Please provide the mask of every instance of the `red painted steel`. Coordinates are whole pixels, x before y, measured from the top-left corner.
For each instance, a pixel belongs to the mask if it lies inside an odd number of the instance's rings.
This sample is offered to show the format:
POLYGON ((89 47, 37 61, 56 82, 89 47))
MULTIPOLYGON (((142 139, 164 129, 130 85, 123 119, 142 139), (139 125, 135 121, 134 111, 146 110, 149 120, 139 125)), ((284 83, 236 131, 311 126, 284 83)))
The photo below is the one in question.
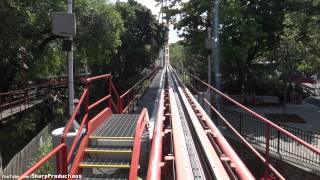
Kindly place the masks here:
MULTIPOLYGON (((64 171, 65 167, 69 164, 73 154, 75 150, 76 144, 80 137, 85 126, 87 126, 86 132, 87 134, 77 150, 77 155, 75 158, 74 162, 71 167, 71 174, 74 174, 78 172, 78 165, 81 161, 83 157, 83 152, 88 142, 88 135, 94 131, 106 118, 112 114, 112 101, 112 95, 115 95, 117 99, 117 110, 121 110, 121 99, 118 93, 111 80, 112 76, 109 74, 105 74, 107 75, 102 75, 86 79, 85 83, 86 85, 82 95, 77 106, 76 107, 74 112, 67 124, 64 130, 61 140, 61 145, 57 146, 59 147, 63 145, 65 146, 65 152, 60 153, 63 158, 65 153, 65 160, 63 159, 63 161, 59 160, 57 162, 58 170, 62 169, 64 171), (109 94, 101 99, 90 105, 89 102, 89 87, 91 82, 98 80, 103 80, 103 79, 107 80, 109 84, 108 88, 109 94), (85 102, 85 114, 81 122, 80 128, 79 128, 75 138, 72 143, 71 147, 69 151, 67 151, 67 147, 65 145, 67 133, 70 131, 72 124, 80 110, 80 108, 85 102), (109 108, 106 108, 100 112, 100 113, 90 120, 88 119, 90 111, 103 102, 109 100, 109 108)), ((157 67, 147 76, 148 80, 154 77, 159 67, 157 67)), ((140 127, 139 133, 142 133, 141 127, 145 125, 145 121, 140 123, 138 127, 140 127)), ((139 148, 141 148, 136 145, 136 154, 139 148)), ((54 152, 56 153, 56 149, 48 154, 50 155, 54 152)), ((31 170, 35 170, 39 167, 37 166, 31 170)), ((132 172, 134 174, 135 169, 133 169, 132 172)), ((146 113, 146 110, 142 111, 146 113)), ((145 115, 147 118, 149 116, 145 115)), ((43 159, 39 161, 40 163, 43 159)), ((136 163, 136 160, 133 161, 136 163)), ((133 167, 136 168, 137 166, 133 167)))
MULTIPOLYGON (((47 95, 50 89, 63 88, 67 87, 67 77, 54 77, 56 78, 52 78, 45 80, 40 80, 40 82, 32 84, 30 87, 22 89, 14 90, 8 92, 2 93, 0 93, 0 112, 4 110, 11 109, 11 113, 10 116, 13 115, 12 110, 12 108, 17 108, 15 107, 20 106, 20 112, 21 110, 21 106, 25 105, 25 109, 26 109, 28 105, 26 104, 31 100, 35 100, 47 95)), ((83 75, 79 76, 80 80, 86 77, 83 75)), ((2 118, 2 112, 0 115, 0 121, 2 118)))
MULTIPOLYGON (((99 105, 103 102, 109 100, 110 100, 111 96, 110 94, 106 96, 92 104, 88 107, 89 111, 90 111, 99 105)), ((111 107, 110 104, 109 102, 109 107, 111 107)))
POLYGON ((189 73, 186 73, 190 76, 200 82, 207 87, 212 91, 218 94, 224 98, 225 99, 231 102, 246 112, 249 113, 261 121, 272 127, 276 129, 282 133, 289 137, 300 144, 306 147, 315 153, 319 155, 320 155, 320 149, 317 148, 299 138, 288 131, 282 128, 266 118, 265 118, 252 110, 239 103, 228 96, 224 94, 218 90, 213 87, 209 85, 205 82, 201 80, 193 75, 189 73))
POLYGON ((137 179, 139 164, 140 153, 141 145, 141 140, 143 133, 144 130, 147 124, 148 127, 149 122, 149 118, 147 109, 145 108, 144 108, 138 119, 136 127, 135 134, 134 142, 132 155, 130 172, 129 176, 129 180, 135 180, 137 179))
POLYGON ((180 121, 180 116, 177 107, 174 94, 172 89, 169 89, 169 97, 170 103, 171 117, 172 129, 173 139, 174 153, 176 172, 177 180, 193 180, 194 178, 193 174, 192 173, 192 169, 189 158, 188 151, 184 137, 184 135, 182 127, 180 121))
MULTIPOLYGON (((76 155, 70 168, 69 174, 72 175, 78 174, 79 172, 79 165, 82 161, 84 159, 85 153, 84 151, 78 151, 76 155)), ((89 142, 89 137, 90 135, 88 134, 84 136, 80 144, 78 149, 85 149, 87 146, 89 142)))
POLYGON ((134 85, 128 90, 120 96, 119 104, 119 111, 120 113, 127 112, 129 107, 129 102, 134 101, 134 100, 136 96, 136 92, 134 92, 137 87, 142 86, 147 80, 148 82, 148 86, 152 80, 160 69, 162 67, 158 66, 152 70, 149 74, 145 76, 138 82, 134 85), (128 102, 124 103, 126 99, 129 99, 128 102), (123 107, 124 106, 126 107, 123 107))
POLYGON ((193 96, 189 90, 185 88, 185 91, 190 98, 192 102, 195 106, 194 110, 198 111, 201 115, 202 119, 214 135, 216 141, 219 146, 224 154, 228 157, 230 158, 230 160, 234 167, 236 174, 241 178, 239 179, 244 179, 248 180, 251 179, 255 179, 251 172, 250 172, 246 166, 242 161, 228 142, 221 133, 220 131, 214 124, 210 118, 206 113, 201 106, 193 96))
MULTIPOLYGON (((73 114, 67 124, 64 130, 64 132, 61 139, 61 143, 65 143, 66 142, 66 138, 67 134, 70 130, 72 125, 73 125, 73 121, 74 121, 78 113, 83 102, 87 95, 89 90, 86 87, 79 101, 78 105, 77 105, 73 114)), ((77 133, 80 133, 81 129, 80 131, 77 133)))
POLYGON ((152 140, 152 144, 150 154, 148 167, 147 180, 157 180, 161 179, 161 173, 162 155, 163 143, 162 145, 163 139, 164 129, 163 125, 164 115, 164 90, 161 90, 160 95, 159 105, 159 109, 157 113, 156 123, 153 134, 152 140))
MULTIPOLYGON (((104 101, 111 99, 111 88, 108 89, 110 94, 101 99, 91 105, 89 103, 89 86, 92 81, 104 79, 108 82, 110 87, 112 82, 111 80, 112 76, 109 74, 99 76, 86 79, 86 86, 80 99, 78 105, 77 105, 73 114, 65 127, 64 132, 61 138, 61 143, 58 147, 51 152, 43 159, 38 162, 46 161, 47 156, 57 153, 59 154, 57 148, 62 148, 66 150, 61 152, 61 161, 59 158, 57 161, 57 166, 58 172, 61 170, 66 173, 68 172, 65 170, 70 161, 75 150, 76 145, 80 137, 83 132, 84 127, 87 126, 86 132, 93 131, 101 123, 101 119, 105 120, 105 118, 111 114, 111 107, 107 108, 103 110, 96 116, 91 120, 88 119, 90 111, 104 101), (84 116, 82 119, 80 127, 77 133, 75 138, 72 143, 70 150, 68 152, 65 144, 67 133, 70 131, 72 124, 80 110, 80 108, 84 103, 85 100, 85 107, 86 111, 84 116), (89 121, 95 122, 93 126, 89 121)), ((74 159, 78 160, 72 165, 72 172, 76 172, 78 168, 77 167, 80 162, 79 156, 78 156, 74 159)), ((87 146, 82 144, 77 150, 79 154, 83 154, 84 148, 87 146)), ((36 170, 40 166, 35 166, 32 170, 36 170)), ((31 170, 27 171, 28 172, 31 170)))
POLYGON ((111 78, 112 77, 111 74, 103 74, 105 75, 94 76, 96 77, 87 78, 86 82, 87 81, 89 83, 96 80, 107 79, 111 78))
MULTIPOLYGON (((221 118, 225 125, 227 125, 230 130, 236 135, 236 137, 240 139, 242 143, 248 147, 253 153, 253 154, 263 162, 263 164, 266 164, 266 161, 264 157, 248 142, 233 126, 223 117, 219 111, 215 108, 205 99, 204 100, 207 104, 213 111, 215 113, 221 118)), ((280 179, 284 180, 285 179, 271 164, 267 164, 272 172, 280 179)))
POLYGON ((34 165, 27 171, 21 175, 18 179, 19 180, 23 180, 27 177, 29 176, 39 168, 51 158, 59 153, 61 153, 61 155, 59 156, 57 156, 58 168, 57 166, 58 171, 57 174, 66 175, 67 175, 68 172, 67 167, 67 147, 65 143, 62 143, 53 150, 34 165), (61 164, 61 167, 58 166, 61 164))
MULTIPOLYGON (((221 180, 225 180, 230 179, 230 178, 223 165, 220 158, 219 157, 208 137, 207 132, 205 132, 200 120, 198 118, 193 108, 191 103, 188 101, 187 96, 186 96, 181 88, 178 88, 178 89, 180 93, 181 94, 185 96, 181 96, 182 98, 183 103, 185 104, 186 110, 188 113, 190 118, 190 122, 191 122, 197 136, 203 149, 203 156, 206 156, 211 169, 215 175, 217 179, 221 180)), ((202 156, 202 154, 199 155, 202 156)))
MULTIPOLYGON (((189 76, 190 77, 203 85, 208 89, 214 93, 218 94, 219 95, 230 102, 231 102, 244 111, 250 114, 256 118, 260 121, 266 124, 266 132, 265 136, 266 140, 266 145, 265 158, 263 158, 252 146, 248 146, 250 145, 234 128, 232 131, 236 131, 236 133, 234 132, 238 137, 241 136, 241 141, 245 142, 244 144, 251 150, 252 150, 257 157, 264 162, 265 166, 265 171, 264 178, 267 179, 269 174, 270 169, 279 179, 284 179, 284 177, 270 165, 270 155, 269 151, 270 147, 269 148, 270 142, 270 131, 271 127, 275 129, 280 133, 284 134, 290 138, 294 141, 302 145, 318 155, 320 155, 320 149, 317 148, 299 138, 288 131, 282 128, 269 120, 265 118, 248 108, 234 100, 220 91, 209 85, 203 81, 196 77, 190 73, 186 72, 189 76)), ((226 119, 222 119, 225 123, 226 123, 226 119)), ((213 111, 217 112, 217 109, 213 111)), ((230 124, 227 126, 231 126, 230 124)))
MULTIPOLYGON (((81 132, 86 124, 86 123, 88 119, 88 114, 86 114, 83 119, 77 133, 75 138, 74 139, 69 151, 70 152, 74 152, 76 145, 78 141, 81 134, 81 132)), ((71 153, 69 153, 68 156, 67 160, 68 160, 69 163, 71 159, 73 154, 71 153)))

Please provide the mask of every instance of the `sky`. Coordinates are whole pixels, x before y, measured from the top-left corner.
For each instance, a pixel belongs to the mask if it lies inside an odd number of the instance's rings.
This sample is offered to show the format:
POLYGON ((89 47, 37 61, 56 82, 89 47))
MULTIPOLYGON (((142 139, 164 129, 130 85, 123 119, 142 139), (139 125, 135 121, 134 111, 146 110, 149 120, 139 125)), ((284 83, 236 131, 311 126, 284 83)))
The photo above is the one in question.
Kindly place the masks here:
MULTIPOLYGON (((153 0, 135 0, 138 2, 144 5, 150 9, 151 9, 151 10, 153 14, 158 16, 160 10, 160 6, 156 7, 156 2, 153 0)), ((169 39, 169 43, 174 43, 180 40, 182 39, 178 37, 178 35, 177 31, 173 29, 173 25, 170 25, 169 39)), ((111 0, 111 2, 116 2, 116 0, 111 0)), ((127 1, 125 0, 119 0, 122 1, 127 1)))

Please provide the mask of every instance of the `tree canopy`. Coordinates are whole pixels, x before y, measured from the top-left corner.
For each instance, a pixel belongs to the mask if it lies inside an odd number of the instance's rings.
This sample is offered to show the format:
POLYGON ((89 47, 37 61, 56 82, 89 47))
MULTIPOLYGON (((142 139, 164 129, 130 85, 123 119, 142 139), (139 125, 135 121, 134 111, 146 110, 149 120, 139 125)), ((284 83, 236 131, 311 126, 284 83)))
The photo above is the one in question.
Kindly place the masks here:
MULTIPOLYGON (((77 21, 77 33, 74 38, 75 52, 75 73, 90 73, 94 74, 111 73, 119 77, 127 75, 137 76, 143 67, 148 67, 151 63, 151 46, 153 42, 152 38, 156 42, 155 53, 157 53, 160 47, 165 41, 167 30, 164 25, 157 22, 156 17, 152 15, 151 11, 144 6, 134 1, 128 1, 128 3, 110 3, 104 0, 77 0, 74 4, 74 11, 77 21)), ((8 91, 15 84, 19 84, 41 78, 46 78, 52 76, 59 76, 67 74, 66 69, 67 64, 65 55, 62 51, 62 39, 51 34, 51 12, 66 11, 66 0, 2 0, 0 3, 0 19, 2 23, 0 25, 0 71, 2 75, 0 82, 0 92, 8 91)))
MULTIPOLYGON (((270 78, 275 80, 284 77, 291 80, 295 74, 300 73, 310 74, 319 72, 320 59, 319 52, 319 47, 320 35, 319 31, 320 19, 320 0, 288 0, 280 1, 276 0, 262 1, 240 0, 220 0, 220 18, 219 31, 222 53, 222 70, 223 80, 239 87, 252 88, 249 86, 257 86, 257 82, 269 82, 270 78)), ((191 69, 195 70, 204 78, 206 78, 206 58, 207 52, 205 48, 205 39, 207 36, 207 29, 211 24, 213 16, 212 10, 214 6, 213 1, 206 0, 183 2, 180 0, 172 0, 169 6, 163 9, 166 14, 166 18, 175 24, 175 28, 182 30, 181 36, 184 38, 185 53, 191 69), (199 63, 197 67, 193 66, 195 62, 199 63)))

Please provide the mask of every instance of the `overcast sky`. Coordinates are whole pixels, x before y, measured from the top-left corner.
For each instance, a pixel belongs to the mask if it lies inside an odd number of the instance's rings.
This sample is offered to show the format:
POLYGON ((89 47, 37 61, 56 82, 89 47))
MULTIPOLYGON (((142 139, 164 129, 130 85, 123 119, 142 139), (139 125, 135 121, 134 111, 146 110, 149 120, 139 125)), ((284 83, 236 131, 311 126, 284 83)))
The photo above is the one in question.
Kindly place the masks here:
MULTIPOLYGON (((138 2, 144 5, 150 9, 154 13, 152 14, 158 15, 160 10, 160 6, 156 7, 156 2, 153 0, 135 0, 138 2)), ((178 41, 179 40, 181 39, 178 36, 176 31, 172 29, 174 28, 173 27, 171 24, 170 28, 169 37, 169 43, 173 43, 178 41)), ((112 2, 116 2, 116 0, 109 0, 112 2)), ((119 0, 122 1, 127 1, 125 0, 119 0)))

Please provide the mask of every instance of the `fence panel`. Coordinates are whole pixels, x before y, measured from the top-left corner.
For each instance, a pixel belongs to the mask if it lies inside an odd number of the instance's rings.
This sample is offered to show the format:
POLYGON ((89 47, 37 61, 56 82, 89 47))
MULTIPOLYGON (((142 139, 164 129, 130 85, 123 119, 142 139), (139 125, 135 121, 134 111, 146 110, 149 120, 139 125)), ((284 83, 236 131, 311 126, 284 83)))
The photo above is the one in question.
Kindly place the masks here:
POLYGON ((13 175, 13 176, 22 174, 24 172, 31 167, 31 164, 35 157, 38 152, 38 149, 43 146, 44 142, 50 138, 51 136, 50 130, 51 124, 49 124, 35 137, 18 153, 13 157, 5 168, 0 170, 0 175, 9 176, 9 175, 13 175))

